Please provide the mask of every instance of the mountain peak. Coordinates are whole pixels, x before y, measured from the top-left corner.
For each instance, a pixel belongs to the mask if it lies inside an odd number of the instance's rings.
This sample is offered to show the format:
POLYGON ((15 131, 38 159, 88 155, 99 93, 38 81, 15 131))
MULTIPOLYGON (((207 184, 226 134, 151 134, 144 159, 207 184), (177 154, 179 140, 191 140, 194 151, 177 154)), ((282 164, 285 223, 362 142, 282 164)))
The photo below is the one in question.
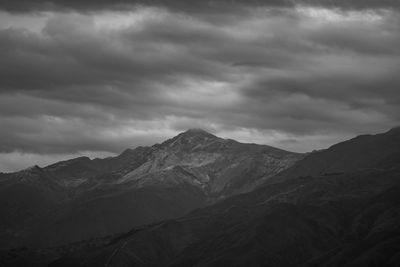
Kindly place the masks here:
POLYGON ((198 135, 200 134, 205 135, 203 134, 207 135, 210 135, 215 136, 210 133, 200 128, 191 128, 182 133, 183 134, 198 135))
POLYGON ((176 137, 181 138, 190 139, 194 139, 197 141, 199 141, 205 139, 210 139, 208 140, 216 139, 220 139, 220 138, 202 129, 198 128, 191 128, 184 132, 181 133, 176 137))
POLYGON ((191 128, 166 141, 162 143, 162 146, 179 147, 184 147, 186 148, 191 147, 195 147, 199 145, 211 142, 217 140, 222 140, 222 139, 202 129, 196 128, 191 128))

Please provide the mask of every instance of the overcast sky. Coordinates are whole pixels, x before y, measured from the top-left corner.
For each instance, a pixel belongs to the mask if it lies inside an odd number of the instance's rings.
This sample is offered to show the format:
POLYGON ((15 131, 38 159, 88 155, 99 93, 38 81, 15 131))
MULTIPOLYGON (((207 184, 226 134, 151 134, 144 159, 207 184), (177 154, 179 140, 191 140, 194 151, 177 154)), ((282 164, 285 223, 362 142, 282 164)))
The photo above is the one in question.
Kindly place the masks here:
POLYGON ((400 0, 315 0, 293 1, 286 0, 252 1, 216 0, 212 1, 156 0, 129 1, 125 0, 33 1, 1 0, 0 8, 0 171, 13 171, 36 164, 43 166, 52 162, 80 155, 102 157, 119 153, 124 149, 159 142, 189 128, 202 128, 220 136, 246 142, 262 143, 297 152, 305 152, 326 147, 359 134, 383 132, 400 124, 400 0))

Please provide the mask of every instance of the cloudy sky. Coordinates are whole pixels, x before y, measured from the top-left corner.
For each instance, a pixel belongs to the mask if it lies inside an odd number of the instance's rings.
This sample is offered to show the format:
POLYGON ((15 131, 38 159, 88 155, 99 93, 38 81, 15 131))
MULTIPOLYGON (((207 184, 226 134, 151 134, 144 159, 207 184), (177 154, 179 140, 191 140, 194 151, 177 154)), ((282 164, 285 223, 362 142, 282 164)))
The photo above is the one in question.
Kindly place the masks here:
POLYGON ((126 148, 159 142, 189 128, 202 128, 220 136, 247 142, 263 143, 294 151, 305 152, 326 147, 359 134, 383 132, 400 124, 400 0, 315 0, 291 1, 287 0, 251 1, 217 0, 208 1, 192 0, 145 0, 139 1, 117 0, 36 1, 26 0, 1 0, 0 8, 0 171, 11 171, 37 164, 42 166, 59 160, 82 155, 101 157, 117 154, 126 148))

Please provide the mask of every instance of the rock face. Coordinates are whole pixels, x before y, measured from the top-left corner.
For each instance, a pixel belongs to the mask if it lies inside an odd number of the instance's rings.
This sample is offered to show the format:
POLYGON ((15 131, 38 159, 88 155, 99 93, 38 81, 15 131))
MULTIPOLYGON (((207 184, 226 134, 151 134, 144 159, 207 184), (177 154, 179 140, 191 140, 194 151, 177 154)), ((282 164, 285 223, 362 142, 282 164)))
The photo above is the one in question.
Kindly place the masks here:
POLYGON ((244 144, 231 140, 222 139, 200 129, 191 129, 159 145, 153 146, 147 159, 143 164, 119 178, 115 183, 124 184, 138 188, 155 185, 163 185, 176 186, 180 184, 189 184, 200 189, 211 199, 229 196, 239 193, 250 191, 269 178, 286 169, 299 159, 301 155, 266 146, 251 144, 244 144))
POLYGON ((0 246, 6 248, 25 245, 30 246, 53 246, 127 231, 132 227, 178 217, 196 208, 211 204, 227 197, 253 190, 275 175, 291 166, 304 156, 263 145, 246 144, 220 138, 199 129, 192 129, 162 143, 149 147, 141 147, 126 150, 118 156, 109 158, 92 160, 86 157, 82 157, 56 163, 43 168, 36 166, 16 173, 0 174, 0 211, 4 216, 0 223, 0 246))
POLYGON ((305 267, 320 266, 400 266, 400 157, 396 157, 400 150, 400 133, 393 130, 383 134, 356 138, 334 146, 324 151, 310 154, 290 168, 277 180, 276 178, 251 192, 231 197, 207 207, 196 210, 180 218, 140 227, 133 228, 130 232, 113 238, 104 239, 92 248, 88 243, 68 247, 71 252, 54 256, 54 250, 42 251, 29 251, 35 255, 42 253, 48 257, 46 263, 52 262, 49 266, 180 266, 271 266, 282 267, 301 266, 305 267), (293 177, 294 170, 298 170, 301 175, 293 177), (349 154, 356 157, 349 162, 349 154))

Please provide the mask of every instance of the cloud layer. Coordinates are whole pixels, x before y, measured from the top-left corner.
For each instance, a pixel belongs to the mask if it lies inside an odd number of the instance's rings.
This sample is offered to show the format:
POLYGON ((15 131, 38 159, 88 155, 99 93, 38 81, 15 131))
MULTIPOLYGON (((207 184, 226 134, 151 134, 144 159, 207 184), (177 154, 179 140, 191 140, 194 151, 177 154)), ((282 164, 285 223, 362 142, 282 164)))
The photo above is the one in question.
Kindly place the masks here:
MULTIPOLYGON (((2 1, 0 17, 0 92, 0 153, 12 154, 22 163, 18 167, 32 163, 34 159, 23 161, 24 154, 41 156, 88 153, 118 153, 125 148, 158 142, 188 128, 201 127, 220 135, 245 141, 266 143, 295 151, 307 151, 328 146, 336 142, 360 133, 383 131, 400 123, 400 75, 400 20, 397 1, 332 1, 323 2, 302 1, 305 5, 293 5, 293 1, 249 1, 238 1, 234 4, 220 0, 189 10, 182 1, 143 1, 123 11, 115 7, 115 3, 127 5, 126 1, 76 1, 20 1, 2 1), (211 4, 220 8, 210 11, 211 4)), ((15 169, 15 163, 9 163, 3 170, 15 169)))
POLYGON ((299 5, 334 8, 358 10, 373 9, 381 8, 388 9, 396 9, 400 7, 400 3, 396 0, 210 0, 206 1, 202 0, 193 0, 189 1, 185 0, 37 0, 33 1, 29 0, 4 0, 0 2, 0 9, 12 12, 25 12, 49 10, 78 11, 83 12, 105 10, 122 10, 137 5, 147 5, 186 11, 199 12, 215 10, 228 10, 231 12, 237 9, 237 7, 293 7, 299 5))

